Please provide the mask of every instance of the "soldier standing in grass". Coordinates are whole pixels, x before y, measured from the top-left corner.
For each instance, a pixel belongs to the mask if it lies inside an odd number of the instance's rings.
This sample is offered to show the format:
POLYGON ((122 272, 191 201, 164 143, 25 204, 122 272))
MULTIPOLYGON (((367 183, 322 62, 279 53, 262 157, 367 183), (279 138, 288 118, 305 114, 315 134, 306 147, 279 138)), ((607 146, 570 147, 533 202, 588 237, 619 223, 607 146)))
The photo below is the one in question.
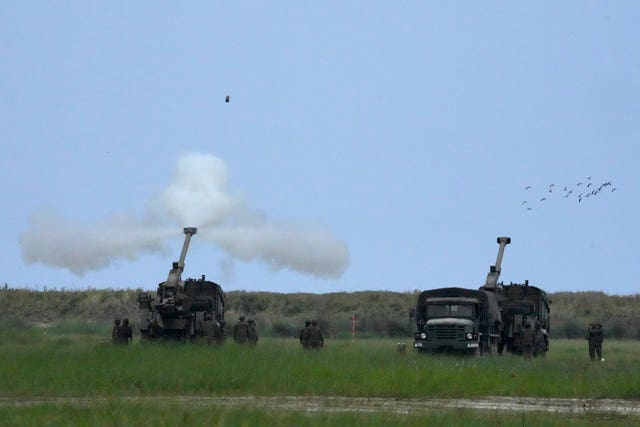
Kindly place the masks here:
POLYGON ((587 337, 589 345, 589 354, 592 361, 597 359, 603 361, 605 360, 602 356, 603 331, 602 324, 596 323, 591 323, 588 328, 588 335, 587 337))
POLYGON ((311 320, 311 326, 308 332, 308 344, 310 348, 314 350, 318 350, 322 347, 324 343, 322 332, 318 326, 316 320, 311 320))
POLYGON ((132 331, 129 325, 129 321, 127 317, 122 320, 122 324, 119 329, 118 335, 120 344, 127 345, 132 341, 132 331))
POLYGON ((534 357, 540 356, 544 356, 546 352, 546 342, 544 332, 539 321, 536 321, 535 329, 534 334, 534 357))
POLYGON ((244 344, 247 342, 249 335, 249 329, 244 316, 240 316, 239 321, 234 327, 234 341, 239 344, 244 344))
POLYGON ((309 331, 311 327, 311 323, 310 319, 305 321, 305 326, 300 332, 300 342, 304 350, 308 350, 309 348, 309 331))
POLYGON ((249 344, 254 345, 256 345, 259 339, 257 331, 255 322, 253 319, 249 319, 248 322, 248 340, 249 344))
POLYGON ((522 342, 522 354, 525 359, 531 359, 534 345, 535 341, 535 336, 530 324, 526 323, 523 327, 521 336, 522 342))
POLYGON ((121 320, 120 318, 115 318, 114 321, 114 325, 112 331, 112 342, 116 345, 119 341, 119 332, 121 320))

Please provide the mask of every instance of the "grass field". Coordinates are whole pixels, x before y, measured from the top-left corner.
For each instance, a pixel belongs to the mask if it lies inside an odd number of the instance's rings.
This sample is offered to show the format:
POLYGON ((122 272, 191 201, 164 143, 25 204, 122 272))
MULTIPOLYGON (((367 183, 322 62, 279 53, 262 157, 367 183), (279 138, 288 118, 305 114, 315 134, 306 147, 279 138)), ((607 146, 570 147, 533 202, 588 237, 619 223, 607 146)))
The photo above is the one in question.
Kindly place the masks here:
MULTIPOLYGON (((527 361, 514 355, 480 358, 445 355, 420 354, 408 348, 406 355, 396 352, 395 340, 329 340, 320 352, 303 352, 296 340, 264 339, 254 348, 228 343, 222 346, 135 343, 127 347, 117 347, 102 341, 95 332, 76 334, 63 330, 46 334, 40 329, 15 330, 0 329, 0 396, 17 400, 52 397, 92 397, 105 399, 94 407, 63 404, 11 405, 0 407, 0 418, 16 425, 43 425, 50 416, 52 425, 202 425, 408 425, 424 423, 424 416, 388 414, 322 413, 311 414, 301 411, 274 411, 267 408, 218 408, 178 405, 158 406, 121 400, 127 396, 325 396, 412 398, 451 398, 491 396, 511 396, 640 399, 640 341, 604 341, 605 362, 589 362, 585 341, 553 341, 551 350, 546 357, 527 361)), ((429 417, 434 425, 522 425, 522 420, 532 420, 532 414, 499 414, 485 411, 441 410, 429 417)), ((632 425, 640 419, 589 417, 585 414, 571 417, 545 414, 536 425, 632 425)))

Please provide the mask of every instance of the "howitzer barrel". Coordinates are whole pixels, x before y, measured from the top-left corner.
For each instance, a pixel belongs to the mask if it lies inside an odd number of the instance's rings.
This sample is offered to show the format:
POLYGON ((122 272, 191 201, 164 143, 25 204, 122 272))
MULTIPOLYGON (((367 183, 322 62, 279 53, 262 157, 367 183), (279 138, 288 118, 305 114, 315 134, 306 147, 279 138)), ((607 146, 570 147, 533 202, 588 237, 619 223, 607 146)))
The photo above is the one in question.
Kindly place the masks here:
POLYGON ((173 267, 170 271, 168 275, 167 279, 164 283, 165 286, 176 286, 180 284, 181 278, 181 274, 184 269, 184 262, 191 238, 197 231, 197 227, 186 227, 184 229, 185 239, 180 257, 178 261, 173 263, 173 267))
POLYGON ((496 271, 499 273, 501 269, 501 264, 504 252, 505 246, 511 242, 511 241, 510 237, 498 237, 496 242, 500 245, 495 265, 496 271))
POLYGON ((181 253, 178 263, 178 265, 182 270, 184 267, 184 263, 188 249, 191 237, 198 232, 196 227, 185 227, 184 229, 185 239, 181 253))
POLYGON ((506 245, 511 243, 510 237, 498 237, 496 242, 500 245, 497 256, 496 263, 490 267, 490 271, 487 276, 486 281, 484 288, 487 289, 494 289, 497 287, 498 279, 500 275, 502 258, 503 258, 504 250, 506 245))

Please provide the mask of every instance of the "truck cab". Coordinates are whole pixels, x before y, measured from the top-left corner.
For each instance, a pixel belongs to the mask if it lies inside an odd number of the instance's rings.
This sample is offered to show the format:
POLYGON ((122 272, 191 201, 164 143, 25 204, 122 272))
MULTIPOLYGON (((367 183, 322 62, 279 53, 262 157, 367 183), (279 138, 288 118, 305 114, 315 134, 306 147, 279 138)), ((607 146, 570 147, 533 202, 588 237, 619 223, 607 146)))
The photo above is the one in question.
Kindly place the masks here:
POLYGON ((464 350, 474 350, 479 348, 479 332, 477 324, 479 299, 475 298, 455 297, 432 297, 426 299, 424 309, 424 321, 422 326, 415 334, 414 348, 429 350, 441 349, 464 350))
POLYGON ((500 310, 496 294, 490 291, 478 290, 453 287, 423 291, 419 296, 415 312, 417 329, 414 335, 414 348, 420 350, 448 350, 472 352, 481 354, 497 352, 501 336, 500 331, 501 319, 500 310))

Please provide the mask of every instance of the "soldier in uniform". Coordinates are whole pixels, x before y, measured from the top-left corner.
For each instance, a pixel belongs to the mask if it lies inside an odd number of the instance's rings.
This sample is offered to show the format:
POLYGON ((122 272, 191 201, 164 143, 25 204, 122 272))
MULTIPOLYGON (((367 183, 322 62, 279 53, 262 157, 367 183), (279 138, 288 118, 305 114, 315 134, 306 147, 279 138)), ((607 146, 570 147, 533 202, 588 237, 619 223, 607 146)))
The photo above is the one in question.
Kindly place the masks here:
POLYGON ((248 322, 248 340, 249 344, 254 345, 256 345, 259 339, 257 331, 255 322, 253 319, 249 319, 248 322))
POLYGON ((318 325, 316 320, 311 320, 311 326, 308 331, 308 343, 309 347, 313 350, 318 350, 323 346, 324 342, 322 332, 318 325))
POLYGON ((223 343, 226 342, 227 336, 227 334, 226 321, 220 318, 218 321, 219 327, 220 328, 219 343, 223 343))
POLYGON ((114 325, 112 329, 112 343, 117 344, 119 340, 119 331, 121 322, 121 318, 115 318, 114 323, 114 325))
POLYGON ((210 341, 211 342, 215 342, 213 343, 219 344, 223 342, 222 338, 223 334, 222 327, 220 320, 217 319, 213 321, 213 330, 212 337, 210 341))
POLYGON ((588 328, 588 335, 587 337, 589 345, 589 354, 592 361, 597 359, 603 361, 604 361, 602 355, 603 331, 602 324, 596 323, 591 323, 588 328))
POLYGON ((129 325, 129 321, 128 318, 124 318, 118 332, 119 343, 123 345, 128 345, 132 340, 132 331, 129 325))
POLYGON ((245 317, 240 315, 239 321, 234 327, 234 341, 240 344, 244 344, 248 341, 249 331, 248 325, 245 321, 245 317))
POLYGON ((162 335, 162 329, 159 324, 157 319, 154 318, 149 324, 148 332, 150 338, 160 338, 162 335))
POLYGON ((540 356, 544 356, 546 352, 546 342, 544 332, 539 321, 537 321, 535 326, 534 335, 534 357, 540 356))
POLYGON ((300 335, 299 339, 302 346, 304 350, 308 350, 309 348, 309 341, 308 337, 309 333, 309 330, 311 326, 311 321, 306 319, 305 323, 305 327, 300 330, 300 335))
POLYGON ((523 327, 521 336, 522 342, 522 354, 525 359, 529 359, 532 357, 532 353, 535 341, 535 336, 530 324, 526 323, 523 327))

